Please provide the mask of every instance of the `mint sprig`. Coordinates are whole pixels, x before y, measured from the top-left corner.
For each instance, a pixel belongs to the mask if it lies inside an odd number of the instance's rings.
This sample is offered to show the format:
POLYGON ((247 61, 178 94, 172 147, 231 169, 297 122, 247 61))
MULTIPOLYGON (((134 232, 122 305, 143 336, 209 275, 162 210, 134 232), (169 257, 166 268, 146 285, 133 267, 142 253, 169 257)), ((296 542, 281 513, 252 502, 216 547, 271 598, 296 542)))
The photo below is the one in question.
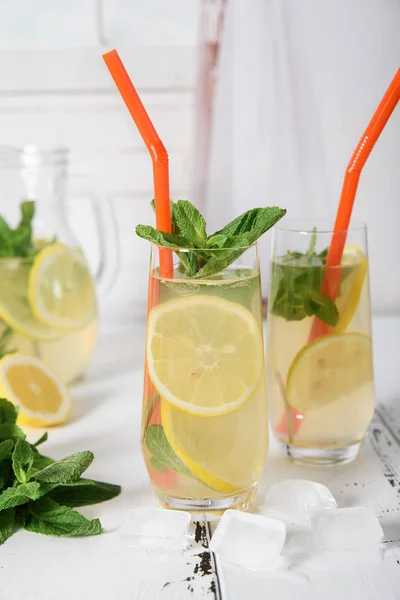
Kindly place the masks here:
POLYGON ((147 448, 151 454, 151 463, 157 471, 163 473, 167 468, 190 475, 191 473, 175 453, 171 447, 165 435, 162 425, 154 424, 147 428, 145 436, 145 441, 147 448))
POLYGON ((309 247, 305 253, 294 251, 289 251, 282 257, 273 263, 272 282, 278 281, 277 289, 272 300, 272 313, 283 318, 288 321, 298 321, 308 317, 314 316, 333 328, 339 322, 339 312, 335 303, 331 298, 321 292, 325 270, 325 266, 328 250, 326 249, 319 253, 315 252, 317 234, 315 227, 310 239, 309 247))
POLYGON ((35 201, 31 200, 25 200, 20 205, 20 219, 19 223, 15 229, 10 226, 2 216, 0 216, 0 257, 32 257, 38 252, 34 245, 32 236, 33 232, 32 225, 35 212, 35 201))
POLYGON ((179 271, 190 278, 204 278, 220 273, 241 256, 247 247, 253 244, 269 229, 274 225, 286 214, 286 210, 276 207, 255 208, 246 212, 229 223, 222 229, 208 236, 206 230, 206 223, 204 218, 195 206, 186 200, 180 200, 171 203, 171 211, 172 233, 161 232, 150 226, 140 225, 136 227, 137 235, 157 245, 175 250, 180 260, 179 271))
POLYGON ((111 500, 121 492, 120 486, 81 478, 82 473, 88 468, 94 457, 90 451, 79 452, 59 461, 55 461, 39 453, 37 446, 48 440, 46 433, 34 444, 27 443, 24 432, 16 425, 18 410, 7 400, 0 397, 0 474, 0 544, 4 543, 12 534, 16 527, 22 526, 29 531, 48 535, 67 536, 80 536, 95 535, 103 532, 99 519, 90 520, 71 508, 111 500))

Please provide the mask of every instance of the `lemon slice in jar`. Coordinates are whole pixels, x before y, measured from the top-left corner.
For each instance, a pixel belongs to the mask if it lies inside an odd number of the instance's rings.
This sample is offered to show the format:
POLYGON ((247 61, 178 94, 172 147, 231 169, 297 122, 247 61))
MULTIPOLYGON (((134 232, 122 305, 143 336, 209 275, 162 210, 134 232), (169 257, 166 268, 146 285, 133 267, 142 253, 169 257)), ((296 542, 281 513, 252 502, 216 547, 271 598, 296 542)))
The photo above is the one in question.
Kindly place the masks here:
POLYGON ((28 296, 33 315, 42 324, 62 330, 72 331, 82 329, 96 316, 96 301, 93 281, 85 259, 80 251, 59 243, 47 246, 36 256, 29 277, 29 289, 28 296))

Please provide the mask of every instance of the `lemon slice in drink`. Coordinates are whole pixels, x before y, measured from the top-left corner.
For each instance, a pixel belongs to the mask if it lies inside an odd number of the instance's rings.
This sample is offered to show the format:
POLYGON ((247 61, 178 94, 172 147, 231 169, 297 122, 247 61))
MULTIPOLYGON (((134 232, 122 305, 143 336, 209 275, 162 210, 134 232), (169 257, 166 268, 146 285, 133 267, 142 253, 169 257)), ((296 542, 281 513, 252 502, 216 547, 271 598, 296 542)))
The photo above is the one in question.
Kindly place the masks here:
POLYGON ((359 333, 344 333, 323 336, 302 348, 295 358, 288 372, 286 391, 289 404, 302 414, 312 408, 328 404, 342 398, 347 394, 371 382, 373 372, 372 361, 372 345, 370 337, 359 333))
POLYGON ((196 295, 166 302, 153 309, 149 315, 147 341, 147 364, 150 378, 162 398, 183 411, 197 416, 208 417, 222 415, 239 409, 250 399, 258 384, 263 368, 263 347, 261 330, 256 320, 248 310, 238 304, 216 297, 205 295, 196 295))
POLYGON ((71 400, 66 387, 61 380, 54 375, 43 362, 36 358, 16 353, 4 356, 0 361, 0 397, 5 397, 20 408, 18 422, 23 425, 32 426, 50 426, 64 422, 70 413, 71 405, 71 400))
POLYGON ((357 310, 359 303, 367 271, 367 258, 357 245, 347 245, 344 250, 341 264, 342 268, 342 278, 339 295, 336 302, 339 313, 339 321, 335 329, 335 333, 340 333, 345 331, 351 322, 357 310))
POLYGON ((176 454, 192 474, 209 487, 223 494, 234 494, 239 488, 224 479, 213 474, 210 469, 217 464, 223 462, 223 475, 236 475, 236 469, 229 456, 230 445, 226 443, 225 436, 229 435, 228 430, 229 424, 221 420, 229 418, 229 414, 215 419, 206 419, 195 417, 175 408, 166 401, 162 401, 161 408, 161 418, 163 429, 169 443, 176 454), (200 439, 204 442, 199 444, 200 439), (215 429, 220 427, 219 431, 215 429))
POLYGON ((4 321, 12 330, 22 334, 30 339, 42 341, 51 341, 59 339, 63 336, 63 332, 50 327, 47 325, 37 321, 31 310, 28 299, 29 276, 31 268, 31 264, 27 259, 17 258, 2 258, 0 261, 0 319, 4 321))
POLYGON ((51 327, 68 331, 81 329, 91 321, 95 315, 96 306, 94 286, 85 258, 80 251, 58 243, 50 245, 41 251, 36 257, 29 276, 29 300, 33 314, 39 322, 51 327))

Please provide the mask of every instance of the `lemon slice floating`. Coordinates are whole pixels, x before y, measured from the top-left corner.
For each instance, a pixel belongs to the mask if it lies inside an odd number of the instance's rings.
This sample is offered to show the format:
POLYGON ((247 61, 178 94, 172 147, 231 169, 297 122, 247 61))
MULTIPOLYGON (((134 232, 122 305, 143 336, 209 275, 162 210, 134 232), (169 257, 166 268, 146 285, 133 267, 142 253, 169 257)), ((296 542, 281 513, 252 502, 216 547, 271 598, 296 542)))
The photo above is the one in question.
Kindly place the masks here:
POLYGON ((81 329, 94 318, 96 309, 95 291, 91 275, 84 257, 80 251, 59 243, 47 247, 39 253, 36 257, 29 276, 29 300, 33 314, 38 321, 50 327, 69 331, 81 329))
POLYGON ((302 414, 315 407, 328 404, 342 398, 347 394, 371 382, 373 374, 372 357, 372 343, 370 337, 359 333, 343 333, 323 336, 302 348, 295 358, 289 370, 287 380, 287 398, 290 405, 302 414))
POLYGON ((342 279, 340 289, 340 294, 337 299, 336 303, 340 316, 339 321, 335 329, 335 333, 340 333, 345 331, 351 322, 357 310, 360 300, 367 271, 368 263, 366 257, 357 245, 347 245, 344 250, 341 264, 342 268, 342 279))
POLYGON ((24 335, 30 339, 42 341, 51 341, 59 339, 65 334, 62 331, 52 328, 47 325, 37 321, 31 310, 28 300, 28 296, 29 276, 31 268, 31 264, 25 259, 13 258, 8 259, 4 258, 0 260, 0 318, 13 330, 24 335))
POLYGON ((148 321, 147 348, 147 364, 150 378, 161 397, 184 412, 201 417, 210 417, 227 414, 240 408, 250 399, 258 384, 263 368, 263 346, 261 330, 256 320, 248 310, 238 304, 216 297, 205 295, 199 295, 170 301, 160 305, 151 311, 148 321))
POLYGON ((43 362, 38 359, 16 353, 4 356, 0 361, 0 396, 5 397, 20 408, 18 422, 23 425, 32 426, 50 426, 64 422, 70 413, 71 405, 71 400, 66 387, 46 366, 43 362))

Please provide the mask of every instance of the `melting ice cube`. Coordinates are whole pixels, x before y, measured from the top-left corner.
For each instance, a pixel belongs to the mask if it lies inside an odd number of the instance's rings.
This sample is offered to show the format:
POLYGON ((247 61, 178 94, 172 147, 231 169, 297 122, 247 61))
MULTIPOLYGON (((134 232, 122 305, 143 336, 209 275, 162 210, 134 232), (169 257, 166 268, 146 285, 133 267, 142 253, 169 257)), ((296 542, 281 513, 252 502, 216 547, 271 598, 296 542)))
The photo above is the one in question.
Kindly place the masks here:
POLYGON ((191 516, 188 512, 153 508, 141 508, 130 511, 122 522, 117 531, 126 546, 140 548, 149 548, 182 549, 189 531, 191 516))
POLYGON ((334 551, 359 549, 379 545, 383 538, 383 530, 373 510, 368 507, 353 507, 345 508, 335 509, 314 515, 312 519, 312 533, 315 550, 330 550, 334 551))
POLYGON ((338 507, 336 501, 328 488, 319 483, 307 480, 293 479, 286 479, 271 486, 265 496, 264 501, 260 509, 262 513, 268 516, 282 520, 288 525, 298 525, 311 528, 311 515, 316 511, 324 511, 338 507))
POLYGON ((222 517, 211 540, 210 548, 223 560, 255 570, 272 568, 279 558, 285 541, 286 533, 285 525, 280 521, 259 515, 245 513, 234 510, 227 510, 222 517))

